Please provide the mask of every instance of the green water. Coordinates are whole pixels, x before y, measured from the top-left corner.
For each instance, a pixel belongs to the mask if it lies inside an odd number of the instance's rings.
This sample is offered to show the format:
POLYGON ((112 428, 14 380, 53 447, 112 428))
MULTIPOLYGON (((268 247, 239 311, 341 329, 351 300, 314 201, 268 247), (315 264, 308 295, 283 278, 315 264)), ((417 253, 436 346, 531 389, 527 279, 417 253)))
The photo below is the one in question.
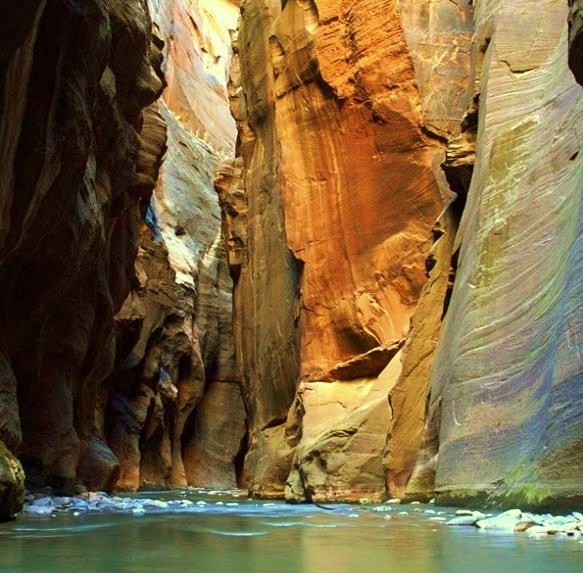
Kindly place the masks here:
MULTIPOLYGON (((0 525, 0 572, 95 573, 137 572, 282 573, 408 573, 433 572, 456 573, 570 573, 583 572, 583 542, 566 539, 529 540, 524 536, 486 532, 471 528, 450 528, 440 520, 452 513, 430 506, 396 506, 379 513, 372 507, 329 506, 329 510, 307 505, 300 506, 233 499, 222 496, 202 496, 198 494, 180 494, 193 500, 206 499, 207 505, 183 511, 159 511, 142 515, 102 513, 75 516, 70 513, 49 517, 21 517, 16 521, 0 525)), ((178 493, 157 495, 158 499, 168 499, 178 493)))

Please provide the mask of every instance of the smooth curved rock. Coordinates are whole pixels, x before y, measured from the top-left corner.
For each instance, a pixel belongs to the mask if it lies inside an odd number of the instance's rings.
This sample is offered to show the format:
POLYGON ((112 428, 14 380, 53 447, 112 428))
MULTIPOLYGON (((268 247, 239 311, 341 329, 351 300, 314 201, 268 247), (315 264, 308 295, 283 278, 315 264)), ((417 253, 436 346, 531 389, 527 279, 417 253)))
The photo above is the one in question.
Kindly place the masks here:
POLYGON ((235 370, 232 319, 232 283, 223 242, 219 202, 214 185, 215 173, 221 161, 232 156, 236 135, 235 123, 229 112, 227 77, 232 55, 231 35, 236 27, 238 9, 232 2, 219 1, 151 0, 150 6, 158 32, 163 39, 163 67, 167 84, 159 110, 167 127, 167 151, 146 216, 147 227, 141 231, 134 287, 116 318, 117 342, 116 368, 111 380, 112 390, 107 407, 111 426, 106 429, 111 447, 120 461, 121 471, 118 488, 131 491, 142 487, 170 487, 231 485, 237 482, 235 459, 245 432, 245 412, 241 406, 240 389, 235 370), (223 447, 220 442, 226 424, 233 422, 233 439, 223 447), (228 391, 222 398, 217 385, 228 391), (210 416, 210 403, 216 408, 210 416))
POLYGON ((5 445, 0 440, 0 521, 9 518, 20 511, 24 502, 24 473, 21 464, 5 445))
POLYGON ((431 399, 435 408, 442 399, 436 486, 441 503, 467 503, 480 500, 525 507, 579 507, 583 502, 583 414, 580 407, 583 397, 583 158, 580 152, 583 145, 583 91, 574 80, 567 61, 569 32, 567 3, 548 1, 540 3, 499 1, 476 3, 475 55, 483 54, 476 167, 458 238, 461 249, 454 291, 441 339, 432 380, 431 399))

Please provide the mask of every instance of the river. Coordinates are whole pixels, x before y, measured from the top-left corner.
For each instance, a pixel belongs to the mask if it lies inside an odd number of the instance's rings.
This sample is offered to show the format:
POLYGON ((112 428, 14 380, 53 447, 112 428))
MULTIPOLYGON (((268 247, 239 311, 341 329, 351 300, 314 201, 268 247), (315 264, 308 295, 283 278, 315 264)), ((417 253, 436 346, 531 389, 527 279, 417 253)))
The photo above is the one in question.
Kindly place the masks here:
POLYGON ((449 527, 443 522, 453 514, 453 510, 426 505, 365 506, 329 505, 322 507, 250 500, 217 493, 174 492, 154 494, 158 500, 187 499, 196 505, 171 511, 156 509, 139 513, 64 513, 49 517, 20 516, 17 520, 0 525, 0 573, 127 573, 150 572, 181 573, 193 572, 218 573, 424 573, 577 573, 583 571, 583 542, 564 538, 533 540, 522 535, 484 531, 471 527, 449 527))

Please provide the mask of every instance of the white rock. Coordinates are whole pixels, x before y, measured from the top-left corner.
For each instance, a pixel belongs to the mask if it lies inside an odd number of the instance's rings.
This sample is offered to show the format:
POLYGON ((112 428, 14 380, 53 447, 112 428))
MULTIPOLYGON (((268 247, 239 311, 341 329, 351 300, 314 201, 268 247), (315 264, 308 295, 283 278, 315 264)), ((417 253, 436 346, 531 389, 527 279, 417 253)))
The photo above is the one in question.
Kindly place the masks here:
POLYGON ((526 530, 526 534, 529 538, 538 539, 546 538, 548 535, 548 531, 546 527, 542 526, 534 526, 526 530))
POLYGON ((160 509, 164 509, 168 508, 168 503, 164 501, 152 499, 146 499, 143 503, 144 508, 145 507, 151 507, 160 509))
POLYGON ((474 515, 469 515, 460 515, 447 521, 447 525, 458 526, 475 526, 479 518, 472 516, 474 515))
POLYGON ((51 515, 55 507, 46 505, 35 505, 29 504, 31 505, 26 505, 23 509, 24 513, 32 515, 51 515))
POLYGON ((481 519, 477 522, 477 526, 482 529, 510 531, 514 531, 515 527, 521 521, 522 511, 515 509, 509 510, 497 516, 481 519))

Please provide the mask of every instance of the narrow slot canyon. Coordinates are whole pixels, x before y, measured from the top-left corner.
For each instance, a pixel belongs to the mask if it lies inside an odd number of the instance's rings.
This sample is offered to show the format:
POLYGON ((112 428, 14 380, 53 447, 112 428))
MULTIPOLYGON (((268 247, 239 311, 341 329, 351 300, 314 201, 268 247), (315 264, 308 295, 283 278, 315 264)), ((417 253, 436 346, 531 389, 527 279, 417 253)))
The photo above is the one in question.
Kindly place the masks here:
MULTIPOLYGON (((180 553, 182 560, 166 570, 269 572, 277 565, 269 552, 270 522, 279 536, 272 546, 288 561, 281 572, 357 571, 358 542, 371 549, 363 568, 461 573, 460 554, 475 551, 485 572, 491 554, 508 570, 532 566, 532 571, 576 571, 583 562, 583 20, 582 0, 28 0, 7 5, 0 27, 0 522, 0 543, 13 544, 1 571, 39 571, 42 559, 19 532, 36 523, 41 537, 51 518, 64 532, 73 514, 88 528, 111 515, 110 527, 123 528, 130 554, 145 545, 166 547, 136 569, 116 554, 123 539, 99 538, 112 554, 88 570, 156 571, 180 553), (496 553, 502 546, 477 534, 487 530, 546 542, 544 554, 496 553), (193 521, 135 524, 131 515, 154 520, 176 511, 193 521), (399 564, 386 539, 413 551, 416 561, 399 564), (423 531, 418 547, 407 517, 423 531), (253 538, 245 549, 236 544, 237 536, 253 538), (448 557, 441 566, 434 556, 444 548, 448 557), (570 538, 556 558, 558 537, 570 538), (346 552, 335 562, 335 543, 346 552)), ((66 573, 79 565, 55 555, 54 571, 66 573)))

